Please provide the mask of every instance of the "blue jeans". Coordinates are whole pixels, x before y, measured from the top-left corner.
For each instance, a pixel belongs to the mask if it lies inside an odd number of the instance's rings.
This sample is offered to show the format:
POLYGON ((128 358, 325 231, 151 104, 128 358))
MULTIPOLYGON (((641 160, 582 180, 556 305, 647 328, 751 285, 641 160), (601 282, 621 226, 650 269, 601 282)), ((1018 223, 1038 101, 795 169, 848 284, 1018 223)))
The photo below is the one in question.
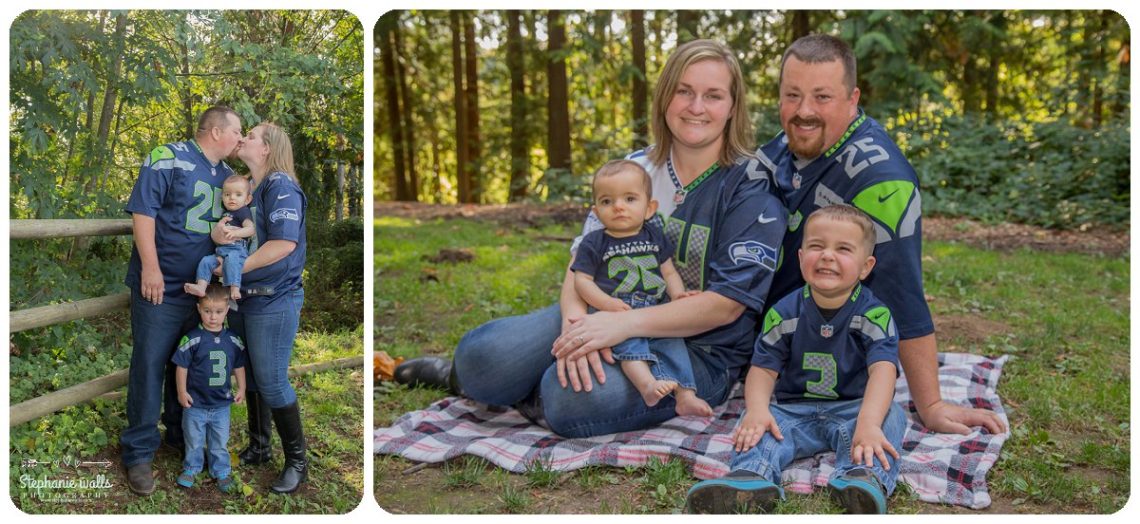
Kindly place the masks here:
MULTIPOLYGON (((667 397, 653 407, 646 406, 641 394, 623 374, 619 364, 602 363, 607 380, 604 385, 594 381, 593 391, 574 392, 571 387, 563 388, 558 381, 554 358, 551 354, 553 343, 561 332, 560 308, 557 304, 528 314, 492 320, 468 332, 460 341, 454 356, 455 371, 461 388, 468 397, 487 404, 509 406, 527 399, 537 390, 544 418, 552 431, 565 437, 585 437, 652 427, 676 416, 674 398, 667 397)), ((720 367, 704 348, 690 347, 681 339, 655 339, 676 349, 684 344, 698 396, 714 407, 725 401, 736 378, 720 367)), ((684 365, 682 357, 677 364, 684 365)))
POLYGON ((222 282, 224 286, 241 286, 242 269, 245 261, 249 256, 244 242, 235 242, 237 243, 216 246, 215 253, 204 257, 200 260, 196 272, 196 280, 204 280, 208 282, 212 280, 214 269, 218 266, 217 257, 223 257, 223 277, 222 282))
MULTIPOLYGON (((837 457, 832 479, 845 475, 850 470, 867 466, 852 463, 850 452, 857 418, 863 399, 843 401, 795 402, 770 405, 770 410, 784 437, 780 442, 767 432, 757 445, 742 453, 734 453, 730 466, 731 471, 748 470, 779 485, 781 472, 795 460, 833 450, 837 457)), ((900 406, 893 402, 882 424, 883 434, 901 455, 903 437, 908 426, 905 414, 900 406)), ((889 496, 895 488, 899 469, 896 458, 887 453, 890 470, 885 470, 876 456, 871 470, 881 481, 889 496)))
POLYGON ((143 299, 137 289, 132 289, 130 308, 133 347, 128 377, 127 410, 128 427, 121 434, 120 441, 123 465, 127 467, 152 461, 161 441, 158 425, 160 418, 167 430, 167 440, 180 444, 182 438, 182 407, 178 404, 174 375, 175 366, 169 361, 180 338, 197 324, 198 316, 194 305, 179 306, 165 302, 155 305, 143 299))
POLYGON ((183 464, 183 470, 195 474, 203 470, 204 450, 208 458, 210 476, 216 479, 228 478, 231 472, 230 458, 227 446, 230 427, 230 405, 212 408, 186 408, 183 413, 183 430, 185 438, 185 456, 183 464))
POLYGON ((288 376, 288 370, 295 338, 298 330, 300 314, 304 299, 304 292, 302 287, 285 293, 284 300, 288 308, 278 311, 265 313, 246 311, 244 307, 229 315, 229 325, 245 341, 248 353, 246 372, 246 392, 260 392, 263 401, 273 408, 282 408, 295 403, 297 398, 288 376))
POLYGON ((682 338, 644 338, 638 337, 629 339, 612 347, 613 357, 619 361, 646 361, 649 365, 652 375, 659 380, 669 380, 677 382, 681 387, 689 389, 696 389, 689 357, 689 351, 682 338))

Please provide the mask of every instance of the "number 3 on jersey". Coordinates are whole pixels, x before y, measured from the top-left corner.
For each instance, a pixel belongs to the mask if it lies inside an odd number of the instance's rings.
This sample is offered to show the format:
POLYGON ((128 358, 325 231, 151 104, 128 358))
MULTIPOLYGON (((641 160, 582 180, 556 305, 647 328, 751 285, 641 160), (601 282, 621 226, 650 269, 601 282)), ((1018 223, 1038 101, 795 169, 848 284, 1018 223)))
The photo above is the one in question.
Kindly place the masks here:
POLYGON ((202 234, 210 234, 214 222, 222 215, 222 188, 216 188, 199 179, 195 184, 193 192, 194 199, 200 198, 196 204, 187 211, 185 229, 202 234))
POLYGON ((833 355, 829 353, 809 353, 804 353, 803 366, 804 370, 815 370, 820 372, 820 379, 816 381, 807 381, 804 397, 826 399, 835 399, 840 396, 834 389, 837 384, 837 366, 833 355))

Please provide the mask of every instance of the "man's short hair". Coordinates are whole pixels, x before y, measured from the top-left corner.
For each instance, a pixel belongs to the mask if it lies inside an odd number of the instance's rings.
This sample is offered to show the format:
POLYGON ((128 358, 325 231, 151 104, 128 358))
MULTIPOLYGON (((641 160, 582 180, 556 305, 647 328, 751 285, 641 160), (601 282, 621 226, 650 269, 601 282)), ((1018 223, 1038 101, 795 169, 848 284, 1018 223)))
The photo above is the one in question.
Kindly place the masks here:
POLYGON ((216 127, 225 129, 229 123, 227 120, 228 115, 232 114, 240 120, 240 116, 232 109, 226 106, 219 105, 210 107, 201 114, 198 123, 197 136, 201 136, 216 127))
POLYGON ((214 301, 220 301, 225 302, 229 300, 230 294, 228 290, 219 283, 213 282, 207 286, 204 296, 200 297, 199 302, 200 303, 207 300, 214 301))
POLYGON ((785 65, 790 55, 803 62, 813 64, 841 61, 844 68, 844 82, 848 96, 853 92, 856 86, 857 72, 856 59, 851 49, 844 40, 830 35, 822 34, 811 34, 798 39, 787 48, 782 58, 780 70, 780 80, 782 84, 782 77, 785 65))
POLYGON ((832 204, 816 210, 807 217, 803 227, 806 233, 808 224, 817 218, 828 218, 833 220, 849 222, 858 225, 863 232, 862 239, 868 255, 873 254, 877 239, 877 234, 872 220, 868 214, 856 207, 846 204, 832 204))
POLYGON ((640 164, 631 160, 621 159, 609 161, 599 168, 594 175, 591 187, 596 194, 596 184, 598 180, 602 178, 616 175, 627 170, 632 170, 641 174, 643 179, 643 184, 647 198, 647 200, 653 198, 652 191, 652 182, 648 173, 640 164))

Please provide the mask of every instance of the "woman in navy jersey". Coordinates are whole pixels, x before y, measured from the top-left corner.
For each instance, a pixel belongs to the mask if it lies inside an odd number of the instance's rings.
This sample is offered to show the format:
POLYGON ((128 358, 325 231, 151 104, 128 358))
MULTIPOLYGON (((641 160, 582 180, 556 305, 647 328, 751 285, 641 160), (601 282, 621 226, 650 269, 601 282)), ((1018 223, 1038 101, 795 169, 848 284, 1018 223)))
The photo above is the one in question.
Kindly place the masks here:
MULTIPOLYGON (((250 246, 250 254, 243 267, 242 296, 236 312, 230 316, 230 324, 244 339, 248 348, 249 366, 247 393, 250 445, 238 455, 243 464, 261 464, 270 461, 270 418, 276 426, 285 456, 284 469, 270 488, 274 493, 292 493, 307 477, 306 449, 297 397, 288 379, 288 370, 304 297, 301 278, 305 263, 306 243, 305 220, 306 198, 296 178, 290 139, 279 126, 269 123, 261 123, 249 131, 239 147, 238 155, 249 168, 254 190, 251 204, 256 230, 250 246)), ((216 227, 212 235, 216 242, 229 241, 224 228, 216 227)))
MULTIPOLYGON (((674 399, 666 398, 653 407, 646 406, 637 390, 614 363, 609 348, 631 337, 669 339, 666 343, 683 344, 690 358, 698 396, 714 407, 724 402, 750 358, 757 327, 776 265, 777 252, 786 222, 786 210, 768 191, 768 178, 748 160, 753 136, 742 73, 732 50, 719 43, 702 39, 681 45, 669 58, 658 81, 653 102, 652 128, 657 144, 627 156, 649 171, 665 231, 677 247, 675 262, 687 289, 702 291, 687 299, 629 311, 587 313, 585 303, 573 293, 564 293, 562 303, 525 315, 494 320, 467 332, 456 349, 454 363, 426 357, 406 362, 396 372, 397 381, 445 384, 477 401, 498 405, 517 405, 525 414, 563 436, 582 437, 651 427, 675 416, 674 399)), ((591 215, 582 234, 601 226, 591 215)), ((574 287, 568 271, 564 286, 574 287)))

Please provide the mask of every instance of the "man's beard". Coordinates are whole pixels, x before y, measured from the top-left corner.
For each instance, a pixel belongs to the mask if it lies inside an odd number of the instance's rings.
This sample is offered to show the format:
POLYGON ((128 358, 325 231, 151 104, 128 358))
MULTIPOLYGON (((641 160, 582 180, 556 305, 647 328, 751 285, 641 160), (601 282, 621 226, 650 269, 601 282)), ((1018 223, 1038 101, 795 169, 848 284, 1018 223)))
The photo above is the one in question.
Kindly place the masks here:
POLYGON ((797 158, 804 159, 816 158, 823 153, 824 147, 823 141, 826 134, 826 123, 821 119, 816 118, 808 119, 803 119, 799 117, 794 117, 790 119, 786 128, 786 134, 788 138, 788 148, 795 154, 797 158), (818 125, 818 135, 814 138, 804 139, 798 138, 794 132, 795 126, 804 125, 818 125))

